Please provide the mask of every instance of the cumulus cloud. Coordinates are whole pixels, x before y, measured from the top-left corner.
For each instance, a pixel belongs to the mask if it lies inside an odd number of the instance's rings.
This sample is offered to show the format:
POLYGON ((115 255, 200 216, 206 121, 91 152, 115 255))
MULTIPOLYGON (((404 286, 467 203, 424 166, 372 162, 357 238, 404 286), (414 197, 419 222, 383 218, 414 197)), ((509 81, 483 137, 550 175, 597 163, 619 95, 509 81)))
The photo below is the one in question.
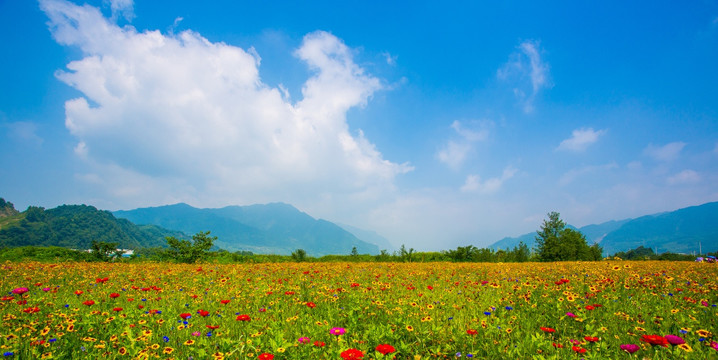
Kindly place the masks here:
POLYGON ((487 179, 482 182, 480 176, 476 175, 468 175, 463 186, 461 188, 461 192, 469 192, 492 193, 498 191, 506 180, 511 179, 516 173, 518 170, 510 166, 505 169, 500 177, 495 177, 487 179))
POLYGON ((650 143, 644 150, 644 154, 645 154, 658 161, 666 162, 675 160, 680 154, 686 143, 682 142, 674 142, 661 146, 656 146, 650 143))
POLYGON ((667 178, 667 183, 671 185, 684 184, 692 184, 700 182, 701 176, 697 172, 693 170, 687 169, 667 178))
MULTIPOLYGON (((321 193, 375 194, 392 189, 395 176, 410 171, 412 166, 387 161, 360 130, 350 130, 345 115, 350 108, 365 106, 373 94, 383 88, 381 81, 367 73, 353 61, 352 50, 333 34, 319 31, 306 35, 294 55, 309 66, 312 73, 302 87, 302 99, 292 104, 282 90, 263 83, 259 73, 261 59, 257 51, 209 41, 194 31, 165 34, 155 31, 139 32, 131 26, 119 27, 92 6, 78 6, 62 0, 42 0, 40 6, 50 19, 49 26, 58 44, 79 47, 84 57, 68 64, 66 71, 57 72, 57 78, 81 92, 82 96, 65 102, 66 128, 78 139, 77 154, 86 157, 108 188, 120 184, 133 190, 117 194, 158 201, 203 195, 202 205, 275 200, 291 201, 296 199, 280 197, 277 191, 314 197, 321 193)), ((127 9, 131 2, 115 2, 119 9, 127 9)))
POLYGON ((542 50, 539 41, 532 40, 528 40, 523 42, 517 47, 517 51, 510 55, 509 61, 497 70, 497 78, 513 86, 512 91, 523 107, 524 113, 531 113, 534 109, 534 102, 536 97, 543 89, 547 89, 553 86, 550 80, 550 67, 541 57, 542 50))
POLYGON ((572 131, 572 136, 569 138, 562 141, 558 146, 557 150, 561 150, 578 152, 583 151, 590 145, 598 141, 599 137, 605 134, 606 130, 600 130, 596 131, 591 128, 584 128, 582 129, 577 129, 572 131))
POLYGON ((448 140, 445 146, 438 150, 436 157, 442 162, 451 168, 455 170, 459 169, 466 159, 468 154, 473 150, 473 143, 486 140, 489 134, 488 127, 492 124, 486 121, 482 122, 471 122, 469 127, 456 119, 450 126, 454 131, 458 138, 448 140))

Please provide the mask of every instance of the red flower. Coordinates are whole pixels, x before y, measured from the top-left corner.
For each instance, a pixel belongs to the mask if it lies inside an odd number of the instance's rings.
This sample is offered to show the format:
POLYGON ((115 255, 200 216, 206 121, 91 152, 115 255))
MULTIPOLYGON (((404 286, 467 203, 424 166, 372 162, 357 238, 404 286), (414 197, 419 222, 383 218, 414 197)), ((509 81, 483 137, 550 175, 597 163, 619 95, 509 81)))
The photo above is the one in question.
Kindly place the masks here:
POLYGON ((589 305, 585 306, 585 309, 588 310, 594 310, 595 308, 595 307, 591 305, 589 305))
POLYGON ((274 355, 269 353, 263 353, 258 356, 258 360, 270 360, 274 359, 274 355))
POLYGON ((477 330, 473 329, 469 329, 465 332, 470 335, 475 335, 477 334, 477 330))
POLYGON ((427 287, 428 290, 433 290, 433 286, 429 285, 427 287))
POLYGON ((184 320, 185 320, 191 317, 191 314, 187 313, 181 313, 179 316, 184 320))
POLYGON ((348 360, 363 359, 364 353, 359 350, 354 348, 350 348, 341 353, 340 355, 344 360, 348 360))
POLYGON ((96 281, 98 283, 104 283, 109 280, 108 279, 107 277, 106 277, 104 278, 97 278, 96 281))
POLYGON ((244 314, 237 316, 236 320, 239 321, 251 321, 251 319, 248 315, 244 314))
POLYGON ((315 308, 316 306, 316 304, 312 302, 308 302, 307 301, 306 306, 310 308, 315 308))
POLYGON ((82 303, 85 305, 88 306, 94 305, 96 303, 92 300, 88 300, 82 303))
POLYGON ((287 291, 286 290, 285 295, 293 295, 296 293, 292 291, 287 291))
POLYGON ((209 311, 203 310, 201 309, 196 312, 200 315, 200 316, 205 317, 209 315, 209 311))
POLYGON ((313 345, 317 347, 324 347, 326 344, 324 342, 318 341, 314 341, 313 345))
POLYGON ((119 312, 123 310, 124 309, 120 307, 116 307, 112 309, 114 310, 112 311, 119 312))
POLYGON ((580 354, 586 353, 587 350, 586 349, 575 346, 572 346, 572 350, 580 354))
POLYGON ((31 307, 23 310, 23 312, 33 314, 31 313, 36 313, 40 311, 41 310, 37 307, 31 307))
POLYGON ((584 339, 589 342, 595 342, 599 341, 599 338, 597 337, 585 336, 584 339))
POLYGON ((83 294, 83 291, 81 290, 77 290, 73 293, 75 293, 75 295, 79 295, 83 294))
POLYGON ((215 330, 221 326, 217 325, 206 325, 206 327, 212 330, 215 330))
POLYGON ((111 293, 109 296, 109 297, 114 299, 115 298, 119 297, 121 295, 117 293, 111 293))
POLYGON ((668 340, 662 336, 658 335, 642 335, 641 341, 648 343, 652 345, 658 345, 666 347, 668 346, 668 340))
POLYGON ((375 350, 380 353, 384 355, 386 355, 388 354, 396 351, 396 349, 392 346, 388 344, 380 344, 382 345, 378 345, 375 350))
POLYGON ((545 332, 550 333, 555 333, 556 331, 555 329, 548 327, 541 327, 540 329, 545 332))
POLYGON ((552 343, 552 346, 556 348, 563 348, 564 346, 565 345, 554 343, 552 343))
POLYGON ((222 304, 226 304, 225 305, 229 303, 231 301, 229 300, 222 300, 220 301, 222 304))

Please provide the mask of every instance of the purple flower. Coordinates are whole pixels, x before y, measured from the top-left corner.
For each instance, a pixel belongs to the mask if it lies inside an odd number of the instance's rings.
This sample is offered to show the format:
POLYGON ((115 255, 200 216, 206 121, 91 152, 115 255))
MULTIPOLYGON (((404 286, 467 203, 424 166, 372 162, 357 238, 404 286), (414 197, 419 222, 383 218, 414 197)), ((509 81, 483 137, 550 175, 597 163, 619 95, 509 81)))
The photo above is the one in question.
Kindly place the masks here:
POLYGON ((299 339, 298 337, 298 342, 302 344, 306 344, 310 343, 310 338, 306 337, 300 337, 299 339))
POLYGON ((684 339, 680 337, 675 335, 669 334, 670 335, 665 335, 664 338, 672 345, 680 345, 685 343, 684 339))
POLYGON ((630 354, 632 354, 640 349, 640 348, 638 345, 634 344, 622 344, 624 345, 620 345, 620 349, 629 353, 630 354))
POLYGON ((576 317, 576 315, 570 312, 567 312, 566 315, 572 318, 575 317, 576 317))

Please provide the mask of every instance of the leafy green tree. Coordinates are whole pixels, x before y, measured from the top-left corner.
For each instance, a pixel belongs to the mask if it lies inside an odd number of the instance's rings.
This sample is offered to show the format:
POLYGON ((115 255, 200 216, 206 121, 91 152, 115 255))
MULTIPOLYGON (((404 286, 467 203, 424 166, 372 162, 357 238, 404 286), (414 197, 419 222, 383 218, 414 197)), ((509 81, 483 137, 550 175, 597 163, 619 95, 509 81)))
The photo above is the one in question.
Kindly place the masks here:
POLYGON ((404 244, 402 244, 400 248, 400 257, 403 262, 412 262, 414 253, 414 249, 412 248, 411 247, 408 251, 406 248, 404 244))
MULTIPOLYGON (((98 261, 102 261, 106 262, 110 261, 113 257, 118 255, 117 247, 119 243, 110 243, 102 241, 94 241, 93 239, 91 247, 91 253, 93 258, 98 261)), ((120 252, 119 252, 121 257, 121 250, 120 252)))
POLYGON ((583 234, 576 230, 566 227, 566 223, 560 219, 560 214, 557 212, 550 212, 547 219, 543 223, 535 238, 537 246, 538 258, 542 261, 594 260, 601 260, 602 248, 596 244, 589 247, 583 234))
POLYGON ((306 258, 307 254, 305 250, 302 249, 298 249, 291 253, 291 255, 292 259, 297 262, 302 262, 306 260, 306 258))
POLYGON ((170 248, 168 251, 171 257, 177 261, 185 263, 194 263, 206 257, 209 251, 217 237, 209 237, 210 231, 200 232, 192 236, 192 242, 178 239, 173 236, 166 237, 166 240, 170 248))
POLYGON ((358 251, 356 247, 357 246, 353 246, 351 253, 351 256, 355 257, 359 255, 358 251))

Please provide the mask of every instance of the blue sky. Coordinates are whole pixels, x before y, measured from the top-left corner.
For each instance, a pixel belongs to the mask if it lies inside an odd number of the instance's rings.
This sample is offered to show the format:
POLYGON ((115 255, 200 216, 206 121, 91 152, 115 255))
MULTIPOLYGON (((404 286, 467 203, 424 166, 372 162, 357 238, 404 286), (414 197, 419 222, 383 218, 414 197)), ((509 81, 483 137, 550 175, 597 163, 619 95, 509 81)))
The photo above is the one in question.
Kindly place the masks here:
POLYGON ((403 243, 418 250, 440 250, 471 244, 484 247, 499 239, 536 230, 548 211, 558 211, 567 222, 577 226, 645 215, 718 200, 718 1, 629 3, 615 1, 559 3, 513 2, 440 4, 436 2, 287 3, 105 0, 76 3, 56 0, 0 2, 0 169, 0 195, 18 207, 87 203, 102 209, 117 210, 184 202, 201 208, 282 201, 292 204, 311 215, 376 231, 398 246, 403 243))

